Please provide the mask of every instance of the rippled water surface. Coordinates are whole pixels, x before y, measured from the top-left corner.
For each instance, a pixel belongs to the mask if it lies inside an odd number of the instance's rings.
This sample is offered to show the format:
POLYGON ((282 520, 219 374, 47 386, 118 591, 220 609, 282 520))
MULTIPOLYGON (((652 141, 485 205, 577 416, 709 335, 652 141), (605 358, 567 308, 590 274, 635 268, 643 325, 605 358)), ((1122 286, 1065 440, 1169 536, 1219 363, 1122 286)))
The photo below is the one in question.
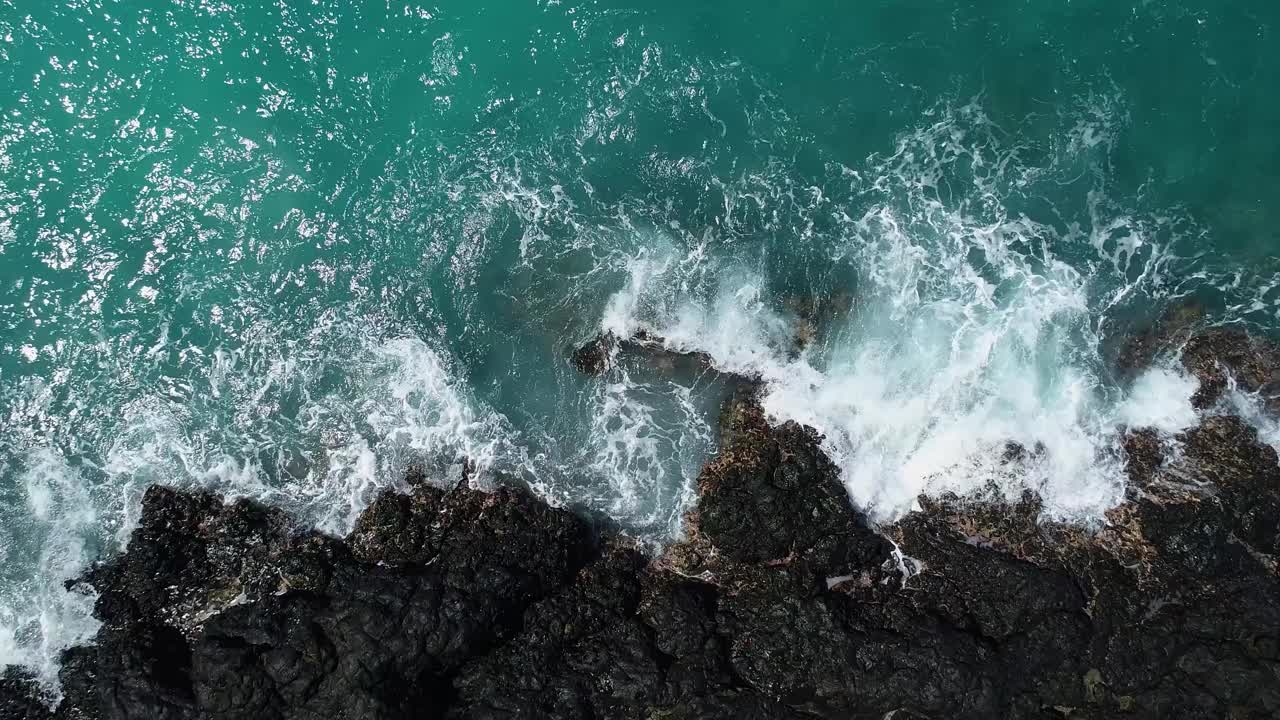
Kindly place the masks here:
MULTIPOLYGON (((1195 422, 1192 381, 1165 363, 1131 383, 1114 379, 1107 362, 1127 333, 1177 302, 1202 302, 1212 323, 1241 323, 1271 333, 1280 311, 1280 42, 1280 6, 1270 2, 711 2, 450 1, 439 4, 294 0, 276 2, 0 0, 0 663, 24 663, 52 678, 57 650, 92 633, 91 598, 64 593, 61 581, 124 543, 144 487, 159 482, 263 498, 331 532, 343 532, 373 493, 419 462, 450 483, 470 458, 481 482, 524 481, 554 501, 603 511, 654 543, 678 536, 697 470, 714 449, 716 407, 724 389, 717 378, 626 361, 602 379, 583 378, 566 363, 567 351, 603 330, 658 332, 676 349, 708 351, 720 367, 761 374, 770 413, 819 427, 855 501, 880 519, 906 512, 918 493, 1032 486, 1055 517, 1093 523, 1123 492, 1117 428, 1150 424, 1170 433, 1195 422), (1010 440, 1040 450, 1026 475, 1005 477, 998 453, 1010 440)), ((1278 426, 1239 394, 1230 400, 1279 443, 1278 426)))

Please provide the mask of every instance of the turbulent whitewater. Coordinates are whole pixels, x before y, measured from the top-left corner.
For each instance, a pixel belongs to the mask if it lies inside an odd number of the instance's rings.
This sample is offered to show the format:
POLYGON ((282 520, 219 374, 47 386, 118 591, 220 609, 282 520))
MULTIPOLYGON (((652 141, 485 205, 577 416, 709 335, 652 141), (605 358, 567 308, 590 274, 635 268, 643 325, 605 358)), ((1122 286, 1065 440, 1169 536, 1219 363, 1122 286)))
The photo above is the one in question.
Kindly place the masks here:
MULTIPOLYGON (((569 366, 569 352, 600 333, 657 335, 672 349, 707 353, 717 369, 761 377, 768 415, 818 428, 854 504, 885 523, 912 509, 919 495, 1039 492, 1046 517, 1096 528, 1124 495, 1123 429, 1154 426, 1166 440, 1197 423, 1196 382, 1170 353, 1136 378, 1118 372, 1113 361, 1128 338, 1180 303, 1204 307, 1203 326, 1238 325, 1269 335, 1280 316, 1274 174, 1277 68, 1267 43, 1280 16, 1272 3, 1068 11, 1040 2, 1002 16, 979 4, 938 3, 910 15, 891 3, 782 10, 767 2, 716 13, 675 3, 449 3, 436 7, 293 3, 246 9, 215 3, 69 2, 37 8, 0 0, 0 272, 0 664, 27 664, 52 682, 59 650, 93 635, 92 598, 63 590, 64 581, 124 544, 150 484, 207 489, 275 504, 327 532, 344 535, 376 493, 418 464, 451 483, 524 483, 554 504, 603 512, 652 545, 680 538, 697 473, 714 451, 723 380, 717 373, 619 363, 597 383, 569 366), (1001 459, 1012 443, 1028 451, 1027 470, 1011 474, 1001 459)), ((1222 402, 1280 447, 1280 427, 1257 396, 1234 389, 1222 402)))

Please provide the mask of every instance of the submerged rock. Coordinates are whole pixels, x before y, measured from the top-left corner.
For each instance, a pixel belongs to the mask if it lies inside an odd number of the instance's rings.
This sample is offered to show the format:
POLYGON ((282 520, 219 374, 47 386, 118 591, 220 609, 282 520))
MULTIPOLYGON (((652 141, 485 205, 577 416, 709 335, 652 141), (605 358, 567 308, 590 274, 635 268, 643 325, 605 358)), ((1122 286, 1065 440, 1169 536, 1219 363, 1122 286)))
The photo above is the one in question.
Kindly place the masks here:
MULTIPOLYGON (((722 409, 721 450, 698 477, 700 500, 688 519, 688 538, 653 559, 629 541, 516 489, 446 491, 415 477, 407 494, 383 493, 364 511, 349 537, 338 539, 296 529, 282 513, 205 494, 151 488, 128 551, 86 574, 81 583, 100 593, 95 613, 104 622, 94 645, 69 651, 62 667, 64 702, 48 710, 30 679, 12 670, 0 679, 0 718, 297 719, 328 718, 868 718, 1263 718, 1280 716, 1280 581, 1275 564, 1280 513, 1280 470, 1275 452, 1237 417, 1210 416, 1169 445, 1153 432, 1135 429, 1125 439, 1131 479, 1128 497, 1097 530, 1044 522, 1034 492, 1019 498, 920 498, 921 509, 889 527, 874 528, 851 505, 816 431, 793 423, 770 425, 751 383, 743 383, 722 409)), ((1037 451, 1010 446, 1004 457, 1011 473, 1037 451)))
POLYGON ((602 375, 612 366, 613 356, 618 344, 618 338, 613 333, 603 333, 592 340, 573 350, 570 356, 570 361, 573 366, 585 375, 594 376, 602 375))
POLYGON ((789 295, 784 300, 783 305, 792 319, 793 331, 794 352, 798 353, 828 337, 838 324, 847 320, 854 308, 854 297, 848 290, 841 290, 825 296, 803 295, 789 295))
POLYGON ((597 376, 605 374, 621 359, 631 359, 668 374, 689 376, 709 372, 715 372, 711 357, 705 353, 674 350, 666 346, 664 339, 641 329, 629 337, 621 338, 612 333, 603 333, 573 351, 570 356, 570 363, 583 374, 597 376))

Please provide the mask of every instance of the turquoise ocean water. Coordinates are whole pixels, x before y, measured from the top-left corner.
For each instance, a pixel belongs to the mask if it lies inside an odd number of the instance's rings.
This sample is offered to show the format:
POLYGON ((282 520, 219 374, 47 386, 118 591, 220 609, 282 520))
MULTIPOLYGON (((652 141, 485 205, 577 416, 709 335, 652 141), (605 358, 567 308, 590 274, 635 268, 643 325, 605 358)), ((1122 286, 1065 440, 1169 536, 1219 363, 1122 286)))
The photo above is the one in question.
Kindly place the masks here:
MULTIPOLYGON (((123 544, 145 486, 158 482, 266 499, 329 531, 343 532, 369 497, 415 462, 450 482, 469 458, 479 482, 524 481, 553 501, 603 511, 654 544, 678 536, 697 470, 713 450, 718 381, 625 362, 601 380, 580 377, 566 362, 568 350, 603 330, 659 332, 675 348, 710 352, 721 367, 761 374, 771 414, 817 425, 856 502, 881 519, 905 512, 918 492, 1033 487, 1054 517, 1095 524, 1123 489, 1116 435, 1122 425, 1153 425, 1171 434, 1196 420, 1187 400, 1195 384, 1166 364, 1130 383, 1113 377, 1107 361, 1130 330, 1189 297, 1207 307, 1208 321, 1275 330, 1280 298, 1280 4, 1262 0, 777 2, 506 0, 418 4, 325 0, 228 3, 215 0, 0 0, 0 663, 25 663, 52 679, 58 649, 92 634, 91 598, 63 592, 62 580, 123 544), (1007 440, 1045 448, 1029 475, 1009 479, 992 459, 1007 440)), ((1276 424, 1238 392, 1229 401, 1278 443, 1276 424)))

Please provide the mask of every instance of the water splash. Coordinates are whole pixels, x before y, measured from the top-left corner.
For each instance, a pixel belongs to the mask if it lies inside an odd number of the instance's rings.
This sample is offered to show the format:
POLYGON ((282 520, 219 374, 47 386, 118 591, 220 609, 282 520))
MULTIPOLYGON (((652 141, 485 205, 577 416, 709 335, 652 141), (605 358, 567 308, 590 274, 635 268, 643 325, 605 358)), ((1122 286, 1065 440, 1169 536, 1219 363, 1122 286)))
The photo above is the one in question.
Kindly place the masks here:
MULTIPOLYGON (((466 460, 481 478, 512 458, 504 450, 512 432, 502 417, 479 406, 459 384, 442 357, 417 338, 366 339, 344 369, 342 383, 355 389, 339 393, 333 384, 333 359, 315 365, 306 357, 269 354, 250 360, 254 350, 212 354, 201 393, 238 414, 213 422, 189 403, 148 394, 122 406, 119 425, 96 428, 85 446, 35 447, 18 460, 17 485, 0 508, 6 529, 0 543, 8 574, 0 589, 0 663, 30 665, 53 688, 61 649, 90 638, 98 625, 91 617, 93 597, 63 590, 62 584, 104 551, 122 547, 136 524, 141 495, 150 484, 212 489, 230 498, 248 497, 282 507, 306 523, 336 534, 345 534, 375 493, 403 477, 408 464, 424 464, 439 482, 457 481, 466 460)), ((54 407, 36 407, 32 413, 54 412, 54 407)))
POLYGON ((17 492, 23 502, 6 502, 2 516, 4 528, 0 533, 0 553, 6 568, 4 585, 0 585, 0 664, 22 664, 34 669, 39 679, 52 688, 56 680, 58 655, 64 647, 86 641, 96 632, 97 624, 90 615, 95 597, 89 594, 65 591, 63 583, 77 574, 93 551, 94 530, 100 521, 101 498, 94 497, 79 472, 58 453, 48 448, 35 448, 22 459, 17 492), (32 565, 35 573, 21 572, 32 565))
POLYGON ((937 122, 903 136, 892 154, 871 160, 856 184, 866 209, 855 214, 852 198, 830 209, 831 195, 813 194, 812 204, 837 219, 822 241, 855 290, 851 310, 830 318, 823 341, 800 351, 795 340, 797 323, 810 322, 776 303, 768 278, 726 258, 702 258, 696 271, 681 266, 674 255, 636 258, 628 286, 614 297, 605 324, 616 331, 642 326, 662 336, 673 349, 706 351, 724 369, 760 376, 768 383, 763 405, 773 418, 810 424, 824 434, 826 450, 840 467, 852 500, 881 520, 890 520, 911 509, 919 494, 980 492, 995 487, 1013 499, 1027 487, 1041 494, 1047 516, 1092 524, 1123 498, 1124 475, 1119 433, 1125 425, 1150 425, 1171 434, 1194 422, 1193 380, 1167 369, 1153 370, 1126 389, 1110 380, 1101 351, 1108 314, 1160 292, 1158 277, 1171 260, 1150 229, 1162 223, 1127 213, 1112 214, 1092 187, 1080 192, 1079 222, 1060 223, 1073 209, 1060 206, 1054 223, 1038 221, 1016 208, 1041 183, 1060 183, 1062 175, 1102 162, 1116 123, 1105 108, 1087 107, 1062 155, 1046 166, 1027 166, 1018 160, 1022 147, 1006 147, 980 107, 971 104, 942 114, 937 122), (1010 473, 1006 453, 1012 445, 1023 449, 1023 466, 1010 473), (689 283, 691 278, 715 277, 714 283, 689 283))

